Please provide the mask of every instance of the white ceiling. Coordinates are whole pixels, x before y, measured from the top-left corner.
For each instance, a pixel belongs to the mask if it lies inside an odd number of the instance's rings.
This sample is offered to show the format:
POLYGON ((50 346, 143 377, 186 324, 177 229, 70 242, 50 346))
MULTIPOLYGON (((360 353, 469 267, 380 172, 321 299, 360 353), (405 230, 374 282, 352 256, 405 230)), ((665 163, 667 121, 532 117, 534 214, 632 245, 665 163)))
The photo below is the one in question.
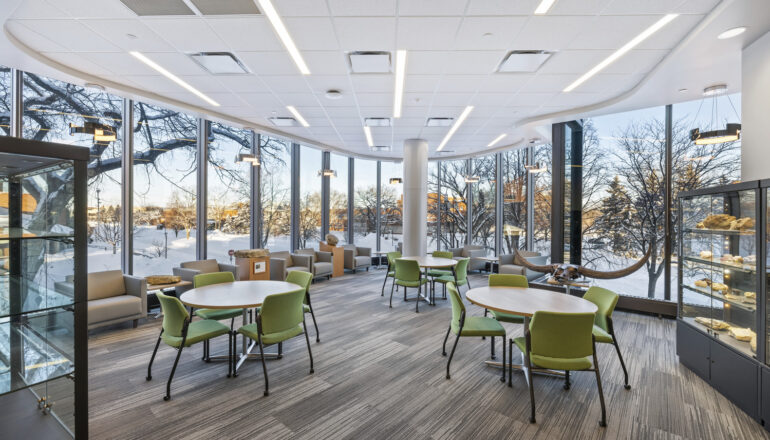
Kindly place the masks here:
MULTIPOLYGON (((558 0, 547 16, 532 15, 540 0, 272 0, 313 74, 301 75, 264 16, 232 16, 138 17, 117 0, 0 0, 10 6, 4 16, 6 33, 34 52, 0 62, 34 71, 32 57, 84 80, 100 79, 109 89, 125 96, 163 100, 198 113, 230 119, 244 125, 271 127, 269 116, 291 116, 285 107, 293 104, 311 126, 283 128, 282 132, 322 145, 362 155, 399 157, 404 138, 427 138, 432 154, 449 127, 424 127, 427 117, 457 117, 468 104, 476 107, 445 149, 466 155, 484 150, 489 142, 504 132, 509 135, 501 145, 529 137, 538 123, 558 119, 581 110, 597 112, 599 107, 616 108, 670 103, 671 81, 658 80, 657 89, 631 96, 623 95, 646 81, 656 66, 664 64, 679 74, 686 67, 667 55, 688 37, 711 53, 723 51, 739 59, 745 36, 719 47, 713 35, 695 35, 709 13, 732 13, 732 20, 757 22, 746 35, 756 37, 770 28, 770 1, 742 0, 733 3, 761 5, 742 14, 727 0, 659 0, 558 0), (362 129, 363 117, 391 117, 395 82, 392 74, 350 74, 345 53, 352 51, 408 49, 403 116, 390 127, 371 128, 376 145, 394 145, 391 153, 370 153, 362 129), (682 14, 669 25, 571 93, 562 93, 562 89, 667 13, 682 14), (239 76, 211 76, 185 55, 203 51, 232 51, 253 73, 239 76), (508 51, 518 49, 550 50, 556 53, 534 74, 505 74, 493 72, 508 51), (221 104, 213 108, 129 55, 128 50, 139 50, 221 104), (329 100, 323 96, 327 89, 341 90, 343 99, 329 100), (622 96, 622 104, 611 101, 622 96)), ((740 74, 740 65, 711 69, 708 64, 692 73, 700 81, 717 81, 740 74)), ((723 22, 711 26, 718 33, 730 26, 723 22)), ((10 46, 7 41, 0 42, 0 50, 10 46)))

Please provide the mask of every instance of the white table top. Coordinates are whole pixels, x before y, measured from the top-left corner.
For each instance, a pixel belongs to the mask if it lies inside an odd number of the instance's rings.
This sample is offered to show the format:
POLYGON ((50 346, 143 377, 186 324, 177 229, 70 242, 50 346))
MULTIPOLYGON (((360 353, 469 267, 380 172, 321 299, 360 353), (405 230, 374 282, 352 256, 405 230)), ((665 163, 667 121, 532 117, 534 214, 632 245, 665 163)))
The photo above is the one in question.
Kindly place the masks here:
POLYGON ((210 285, 192 289, 182 294, 180 300, 183 304, 196 308, 226 309, 237 308, 252 308, 261 306, 265 298, 270 295, 284 293, 302 289, 300 285, 282 281, 256 280, 230 282, 210 285))
POLYGON ((472 303, 490 310, 522 316, 529 317, 533 316, 536 311, 545 311, 567 313, 597 313, 598 307, 594 304, 582 298, 538 288, 492 287, 485 286, 468 290, 465 297, 472 303))
POLYGON ((417 261, 420 267, 427 268, 441 268, 452 267, 458 264, 457 260, 446 258, 442 258, 430 256, 421 256, 419 257, 403 257, 400 259, 406 260, 410 260, 417 261))

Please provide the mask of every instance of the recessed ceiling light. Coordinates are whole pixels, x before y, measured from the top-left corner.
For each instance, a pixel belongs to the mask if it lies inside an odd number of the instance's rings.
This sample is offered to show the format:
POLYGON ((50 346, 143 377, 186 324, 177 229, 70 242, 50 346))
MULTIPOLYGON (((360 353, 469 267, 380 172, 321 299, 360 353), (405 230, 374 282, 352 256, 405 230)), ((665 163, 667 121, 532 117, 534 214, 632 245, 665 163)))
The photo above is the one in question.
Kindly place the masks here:
POLYGON ((131 51, 130 54, 164 76, 197 96, 213 106, 221 106, 217 102, 207 96, 183 80, 148 58, 140 52, 135 51, 131 51))
POLYGON ((552 7, 556 0, 542 0, 534 12, 535 15, 542 15, 547 14, 551 7, 552 7))
POLYGON ((127 38, 132 39, 136 39, 139 38, 135 35, 130 33, 127 33, 126 36, 127 38))
POLYGON ((676 18, 679 14, 667 14, 612 54, 602 61, 564 89, 563 92, 570 92, 608 66, 615 61, 620 58, 667 24, 676 18))
POLYGON ((367 142, 368 147, 373 147, 374 145, 371 132, 371 128, 368 126, 364 126, 363 128, 367 142))
POLYGON ((406 50, 397 50, 396 57, 395 91, 394 98, 394 103, 393 118, 401 118, 402 105, 404 88, 406 61, 407 55, 406 50))
POLYGON ((502 134, 497 137, 488 144, 487 147, 491 147, 493 146, 507 136, 507 134, 503 133, 505 134, 502 134))
POLYGON ((391 73, 391 53, 386 51, 356 51, 348 53, 348 61, 349 59, 351 73, 361 74, 378 73, 391 73))
POLYGON ((370 149, 371 151, 380 152, 387 151, 391 151, 392 149, 392 147, 390 146, 386 146, 380 145, 378 146, 371 146, 370 149))
POLYGON ((250 73, 240 60, 235 57, 232 53, 226 52, 200 52, 202 53, 189 54, 190 58, 205 70, 214 75, 248 74, 250 73))
POLYGON ((441 151, 451 138, 470 113, 474 108, 473 106, 467 106, 455 122, 437 148, 437 151, 441 151))
POLYGON ((269 20, 275 31, 278 35, 283 44, 300 71, 304 75, 309 75, 310 71, 280 17, 270 0, 259 0, 260 7, 269 20))
POLYGON ((678 90, 680 93, 685 93, 689 90, 686 88, 682 88, 678 90))
POLYGON ((426 127, 447 127, 452 125, 454 118, 444 117, 433 117, 427 119, 426 123, 426 127))
POLYGON ((722 40, 731 38, 739 35, 745 32, 748 29, 745 27, 736 27, 727 30, 718 35, 718 39, 722 40))
POLYGON ((285 106, 300 123, 303 127, 309 127, 308 123, 297 110, 295 107, 291 106, 285 106))
POLYGON ((338 90, 334 89, 330 89, 325 92, 325 97, 330 100, 338 100, 342 98, 343 97, 342 93, 338 90))
POLYGON ((371 127, 387 127, 391 126, 391 118, 383 118, 373 117, 371 118, 365 118, 364 125, 371 127))
POLYGON ((517 73, 522 72, 529 73, 537 71, 554 53, 542 50, 515 50, 508 52, 498 67, 496 72, 507 73, 517 73))
POLYGON ((297 122, 294 118, 290 117, 271 117, 267 119, 274 125, 280 127, 287 127, 296 126, 297 122))

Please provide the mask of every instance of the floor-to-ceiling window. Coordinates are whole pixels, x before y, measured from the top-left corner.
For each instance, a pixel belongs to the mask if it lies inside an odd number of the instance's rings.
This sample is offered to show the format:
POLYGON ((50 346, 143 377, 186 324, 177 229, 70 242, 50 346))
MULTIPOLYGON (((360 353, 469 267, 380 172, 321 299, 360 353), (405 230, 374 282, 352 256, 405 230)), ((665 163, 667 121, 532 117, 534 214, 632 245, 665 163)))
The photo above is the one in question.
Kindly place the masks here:
POLYGON ((330 233, 336 236, 341 244, 347 243, 348 217, 348 157, 333 153, 331 153, 331 170, 336 171, 336 177, 330 177, 329 225, 330 233))
POLYGON ((531 175, 534 205, 533 210, 533 251, 538 252, 542 255, 550 255, 552 237, 551 232, 552 202, 552 144, 541 144, 533 147, 533 152, 534 162, 529 168, 527 173, 531 175))
POLYGON ((256 162, 239 161, 239 154, 252 154, 252 131, 236 128, 218 123, 211 123, 208 148, 207 195, 207 257, 215 259, 221 262, 229 261, 232 257, 228 255, 228 250, 250 249, 251 216, 250 211, 252 166, 256 162))
POLYGON ((439 161, 440 201, 440 227, 441 231, 440 240, 441 250, 461 247, 466 244, 467 232, 467 204, 468 184, 465 180, 468 173, 467 160, 439 161))
POLYGON ((509 254, 515 249, 525 249, 527 240, 527 167, 528 149, 513 149, 501 153, 502 187, 502 215, 503 221, 502 242, 500 248, 502 253, 509 254))
POLYGON ((440 206, 439 202, 440 198, 438 180, 438 161, 432 161, 428 163, 428 192, 427 201, 428 205, 427 212, 427 251, 432 252, 438 250, 440 242, 438 230, 439 224, 439 214, 440 206))
POLYGON ((262 212, 261 227, 262 233, 261 242, 263 247, 272 251, 280 251, 291 250, 290 235, 290 217, 291 209, 290 205, 292 180, 291 175, 291 145, 290 141, 263 135, 260 138, 261 183, 260 192, 262 212))
POLYGON ((354 208, 353 227, 355 243, 359 246, 368 247, 372 249, 376 249, 376 232, 377 217, 379 214, 379 206, 377 202, 377 161, 370 160, 354 159, 354 208))
POLYGON ((300 175, 298 181, 294 184, 299 184, 299 211, 300 215, 299 224, 299 248, 317 248, 321 238, 322 219, 321 215, 322 209, 321 190, 322 178, 319 174, 322 161, 322 151, 304 145, 300 145, 300 175))
POLYGON ((496 173, 496 154, 477 157, 471 160, 471 172, 465 178, 471 193, 472 206, 471 211, 471 229, 470 240, 471 244, 482 246, 488 255, 495 255, 495 221, 496 173))
POLYGON ((380 233, 381 235, 381 251, 396 251, 403 237, 403 164, 399 162, 382 161, 381 164, 381 199, 380 203, 381 223, 380 233))
POLYGON ((133 190, 134 238, 133 273, 139 275, 170 274, 173 268, 182 262, 196 259, 196 229, 197 225, 196 196, 197 169, 196 144, 198 118, 173 110, 139 102, 134 105, 134 186, 133 190))
MULTIPOLYGON (((33 74, 25 73, 23 77, 23 108, 22 131, 24 138, 88 147, 92 156, 89 165, 88 194, 88 267, 90 272, 121 268, 120 246, 124 229, 121 225, 121 164, 122 148, 121 133, 123 100, 97 89, 83 87, 33 74), (114 133, 116 140, 95 140, 94 128, 114 133), (70 125, 86 129, 90 128, 90 133, 71 134, 70 125)), ((61 263, 69 261, 62 258, 61 263)), ((62 200, 62 204, 70 202, 62 200)))
POLYGON ((12 101, 11 84, 11 69, 7 67, 0 65, 0 136, 5 136, 10 135, 11 103, 12 101))

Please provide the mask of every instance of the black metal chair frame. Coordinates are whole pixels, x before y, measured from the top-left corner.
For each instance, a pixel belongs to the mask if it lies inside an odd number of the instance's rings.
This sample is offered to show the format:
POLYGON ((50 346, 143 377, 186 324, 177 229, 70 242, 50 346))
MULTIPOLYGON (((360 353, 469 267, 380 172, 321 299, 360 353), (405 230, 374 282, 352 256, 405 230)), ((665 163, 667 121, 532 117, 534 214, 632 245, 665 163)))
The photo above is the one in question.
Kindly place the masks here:
MULTIPOLYGON (((465 322, 466 312, 462 311, 460 316, 458 332, 449 357, 447 362, 446 373, 446 379, 450 379, 450 365, 462 332, 465 322)), ((505 383, 505 373, 506 351, 505 337, 504 335, 502 341, 503 351, 503 364, 501 382, 505 383)), ((442 355, 446 357, 446 345, 451 329, 451 322, 445 336, 442 348, 442 355)), ((495 337, 491 337, 491 343, 492 359, 495 359, 494 350, 494 341, 495 337)))

